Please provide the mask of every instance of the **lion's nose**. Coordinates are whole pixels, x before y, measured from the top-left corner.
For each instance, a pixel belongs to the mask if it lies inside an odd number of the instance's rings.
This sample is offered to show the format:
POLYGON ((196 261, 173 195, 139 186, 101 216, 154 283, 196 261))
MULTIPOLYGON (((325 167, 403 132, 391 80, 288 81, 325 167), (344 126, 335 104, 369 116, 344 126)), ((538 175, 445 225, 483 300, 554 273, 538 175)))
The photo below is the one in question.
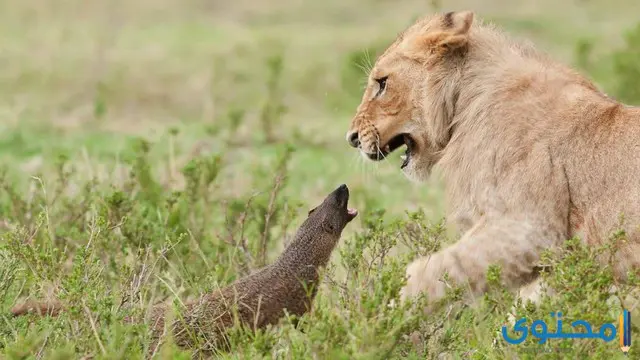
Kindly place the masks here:
POLYGON ((347 133, 347 140, 352 147, 357 148, 359 147, 360 143, 359 139, 358 134, 357 132, 350 132, 352 133, 347 133))

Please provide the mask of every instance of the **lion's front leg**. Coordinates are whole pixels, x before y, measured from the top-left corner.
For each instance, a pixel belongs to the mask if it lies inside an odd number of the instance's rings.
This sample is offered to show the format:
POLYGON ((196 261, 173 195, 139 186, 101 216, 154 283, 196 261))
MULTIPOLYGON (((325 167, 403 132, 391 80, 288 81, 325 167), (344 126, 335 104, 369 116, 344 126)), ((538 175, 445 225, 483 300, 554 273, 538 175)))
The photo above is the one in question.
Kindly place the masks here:
POLYGON ((473 227, 456 243, 434 254, 417 259, 409 265, 406 271, 407 283, 401 291, 400 297, 403 301, 425 292, 430 302, 436 301, 445 295, 446 284, 440 281, 446 271, 451 281, 464 286, 471 291, 471 295, 478 295, 486 290, 486 272, 491 264, 501 264, 503 282, 512 289, 533 280, 534 272, 541 250, 557 244, 563 237, 562 231, 555 231, 540 221, 497 219, 493 221, 486 220, 473 227))

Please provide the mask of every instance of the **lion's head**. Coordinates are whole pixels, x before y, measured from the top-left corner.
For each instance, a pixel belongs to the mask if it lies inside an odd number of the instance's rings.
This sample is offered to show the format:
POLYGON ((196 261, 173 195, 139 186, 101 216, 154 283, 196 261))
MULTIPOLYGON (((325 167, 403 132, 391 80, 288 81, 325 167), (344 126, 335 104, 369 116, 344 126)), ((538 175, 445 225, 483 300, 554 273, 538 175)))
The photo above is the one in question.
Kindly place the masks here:
POLYGON ((441 14, 420 20, 402 33, 390 47, 378 58, 369 75, 367 87, 347 135, 347 141, 367 158, 373 160, 381 160, 401 146, 406 145, 406 151, 401 167, 406 176, 415 180, 423 180, 429 175, 431 167, 438 161, 440 151, 446 146, 451 136, 451 127, 457 93, 456 80, 464 63, 470 29, 474 18, 473 12, 464 11, 441 14))

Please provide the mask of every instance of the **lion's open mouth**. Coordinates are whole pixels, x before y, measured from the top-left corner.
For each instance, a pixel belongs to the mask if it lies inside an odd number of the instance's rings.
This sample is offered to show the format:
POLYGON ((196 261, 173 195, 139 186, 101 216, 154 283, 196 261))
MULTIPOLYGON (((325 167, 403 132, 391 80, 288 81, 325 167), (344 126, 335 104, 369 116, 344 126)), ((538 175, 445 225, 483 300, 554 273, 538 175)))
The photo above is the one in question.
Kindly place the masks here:
POLYGON ((413 151, 415 143, 409 134, 404 133, 398 135, 393 138, 384 146, 380 148, 376 154, 366 154, 370 159, 376 161, 384 160, 388 155, 402 146, 407 145, 406 149, 405 154, 400 157, 403 161, 401 168, 403 168, 407 166, 410 160, 412 151, 413 151))

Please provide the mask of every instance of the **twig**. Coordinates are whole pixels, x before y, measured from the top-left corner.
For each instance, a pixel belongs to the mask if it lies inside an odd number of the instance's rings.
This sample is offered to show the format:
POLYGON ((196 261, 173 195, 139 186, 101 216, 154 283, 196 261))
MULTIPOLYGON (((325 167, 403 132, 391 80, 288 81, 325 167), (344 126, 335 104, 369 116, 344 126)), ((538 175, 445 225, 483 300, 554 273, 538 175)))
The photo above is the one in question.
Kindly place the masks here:
POLYGON ((285 175, 283 170, 286 166, 281 166, 275 178, 274 186, 270 195, 269 203, 265 215, 265 221, 263 230, 260 242, 259 255, 259 261, 258 266, 264 266, 266 263, 266 259, 267 245, 269 238, 269 229, 270 221, 275 211, 274 210, 276 199, 279 194, 280 189, 285 175))
POLYGON ((43 351, 45 347, 48 342, 49 337, 51 333, 50 331, 46 336, 42 345, 38 351, 36 355, 36 359, 41 359, 43 354, 43 351))
POLYGON ((105 355, 106 351, 101 341, 95 325, 95 323, 92 316, 90 311, 87 307, 85 303, 84 298, 82 304, 84 310, 86 313, 89 319, 92 330, 100 348, 103 355, 105 355))
POLYGON ((228 211, 226 211, 227 232, 228 234, 227 238, 223 237, 219 233, 217 237, 236 249, 240 249, 243 253, 244 259, 240 264, 242 274, 246 274, 250 272, 252 266, 249 265, 253 263, 253 257, 249 249, 245 236, 246 222, 253 200, 261 193, 257 192, 252 194, 245 204, 243 212, 240 214, 239 219, 236 223, 240 222, 240 238, 236 239, 235 234, 235 226, 233 226, 231 221, 228 217, 228 211))
POLYGON ((45 214, 45 216, 46 224, 49 235, 50 240, 55 243, 55 235, 53 230, 51 227, 47 202, 47 194, 45 185, 41 178, 40 178, 36 176, 32 176, 32 179, 37 180, 39 183, 41 187, 43 194, 44 203, 43 210, 45 214))
POLYGON ((193 235, 192 231, 190 229, 186 229, 191 241, 194 245, 200 256, 203 260, 207 269, 207 271, 211 269, 211 267, 207 259, 198 242, 193 235))
POLYGON ((260 193, 253 193, 245 205, 245 209, 244 210, 240 216, 240 244, 243 249, 246 253, 250 255, 250 254, 245 236, 245 225, 248 212, 248 210, 251 206, 252 203, 255 198, 260 193))
POLYGON ((177 300, 178 300, 182 307, 185 307, 185 305, 182 301, 179 296, 175 291, 165 280, 160 277, 156 275, 156 278, 160 280, 171 292, 177 300))

